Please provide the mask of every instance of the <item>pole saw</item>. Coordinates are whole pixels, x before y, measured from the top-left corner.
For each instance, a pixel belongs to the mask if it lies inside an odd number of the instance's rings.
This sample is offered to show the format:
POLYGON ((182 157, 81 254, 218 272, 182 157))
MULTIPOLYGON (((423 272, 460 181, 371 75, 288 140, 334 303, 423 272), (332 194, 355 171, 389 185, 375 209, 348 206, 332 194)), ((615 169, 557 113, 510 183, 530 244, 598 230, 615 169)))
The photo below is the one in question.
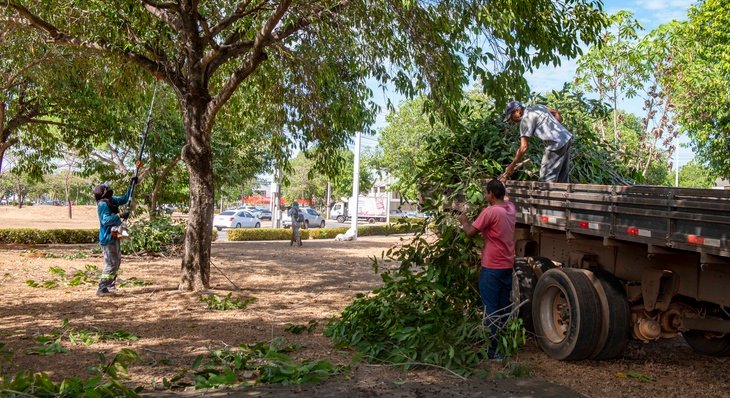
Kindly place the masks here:
POLYGON ((142 159, 143 153, 146 145, 147 137, 151 123, 152 113, 155 101, 159 80, 157 79, 154 86, 152 99, 149 108, 145 126, 142 132, 141 142, 135 164, 136 167, 134 175, 130 182, 129 192, 129 196, 126 208, 128 209, 122 214, 125 215, 120 226, 112 228, 112 236, 118 238, 128 237, 129 235, 126 229, 126 221, 131 211, 134 192, 136 187, 141 167, 143 166, 142 159))
POLYGON ((134 191, 136 186, 140 170, 142 166, 142 158, 146 143, 151 122, 153 107, 154 106, 159 79, 157 79, 154 86, 152 99, 149 108, 145 126, 142 133, 141 142, 135 166, 136 166, 134 176, 130 182, 129 197, 127 208, 131 208, 134 191))

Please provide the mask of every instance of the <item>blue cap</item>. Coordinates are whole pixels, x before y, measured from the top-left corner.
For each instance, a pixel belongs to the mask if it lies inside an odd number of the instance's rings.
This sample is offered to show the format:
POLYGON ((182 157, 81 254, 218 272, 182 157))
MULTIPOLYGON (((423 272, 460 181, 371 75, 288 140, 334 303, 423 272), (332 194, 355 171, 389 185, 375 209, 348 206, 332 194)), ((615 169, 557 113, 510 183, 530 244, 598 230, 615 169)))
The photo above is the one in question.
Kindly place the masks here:
POLYGON ((513 100, 508 103, 505 108, 503 114, 503 120, 504 122, 508 122, 511 117, 512 113, 518 109, 519 109, 523 108, 523 106, 519 101, 515 101, 513 100))

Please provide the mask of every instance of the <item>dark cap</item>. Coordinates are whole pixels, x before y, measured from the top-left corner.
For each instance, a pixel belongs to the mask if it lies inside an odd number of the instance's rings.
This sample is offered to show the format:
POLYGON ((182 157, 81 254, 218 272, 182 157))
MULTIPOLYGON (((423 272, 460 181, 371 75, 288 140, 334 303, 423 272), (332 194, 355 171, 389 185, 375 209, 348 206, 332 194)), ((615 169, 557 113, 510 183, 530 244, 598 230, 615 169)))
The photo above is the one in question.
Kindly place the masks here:
POLYGON ((93 194, 96 200, 98 201, 105 197, 110 190, 109 186, 109 182, 105 182, 103 183, 98 185, 93 188, 93 194))
POLYGON ((505 108, 503 114, 503 122, 508 122, 511 117, 512 113, 518 109, 522 109, 523 105, 519 102, 513 100, 508 103, 505 108))

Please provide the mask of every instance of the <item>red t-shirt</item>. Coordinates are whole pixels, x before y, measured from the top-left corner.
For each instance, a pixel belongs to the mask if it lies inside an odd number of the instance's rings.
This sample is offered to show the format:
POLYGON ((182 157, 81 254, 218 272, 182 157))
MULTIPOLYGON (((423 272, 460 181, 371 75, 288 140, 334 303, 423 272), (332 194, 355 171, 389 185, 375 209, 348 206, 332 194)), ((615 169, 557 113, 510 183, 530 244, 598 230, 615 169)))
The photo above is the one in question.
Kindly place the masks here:
POLYGON ((516 210, 514 204, 509 201, 504 201, 502 204, 492 205, 484 209, 472 225, 476 229, 480 231, 484 239, 485 244, 482 253, 482 266, 486 268, 495 269, 503 269, 512 268, 515 256, 514 240, 515 220, 515 216, 516 210))

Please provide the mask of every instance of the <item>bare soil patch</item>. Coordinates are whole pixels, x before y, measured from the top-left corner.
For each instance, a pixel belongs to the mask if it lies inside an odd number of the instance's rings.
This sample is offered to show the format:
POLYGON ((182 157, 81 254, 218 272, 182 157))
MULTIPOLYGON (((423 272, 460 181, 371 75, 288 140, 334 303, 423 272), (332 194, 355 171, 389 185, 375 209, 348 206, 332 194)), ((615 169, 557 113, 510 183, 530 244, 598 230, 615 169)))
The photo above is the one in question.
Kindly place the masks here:
MULTIPOLYGON (((86 377, 86 367, 98 364, 97 351, 110 356, 126 346, 141 354, 142 362, 130 368, 131 383, 143 386, 151 396, 200 395, 200 392, 171 392, 152 389, 165 377, 170 378, 181 369, 190 367, 196 355, 207 353, 209 348, 234 347, 283 337, 305 347, 293 355, 298 359, 325 359, 338 364, 349 364, 354 353, 335 349, 322 332, 324 325, 354 299, 355 294, 367 292, 380 285, 380 278, 372 272, 369 258, 402 241, 400 237, 365 237, 355 242, 305 241, 303 248, 290 247, 288 242, 218 242, 213 244, 212 293, 224 296, 229 293, 258 299, 244 310, 220 311, 207 310, 197 294, 177 292, 180 259, 176 257, 123 257, 121 278, 135 277, 150 282, 149 286, 124 288, 114 297, 97 298, 94 286, 61 287, 56 289, 32 288, 25 283, 29 279, 40 281, 54 278, 48 271, 50 266, 58 266, 70 273, 91 264, 101 267, 101 255, 92 253, 96 245, 0 246, 0 338, 15 354, 15 363, 9 370, 27 369, 48 372, 55 380, 76 375, 86 377), (47 357, 29 355, 28 351, 39 344, 33 339, 60 326, 65 318, 77 328, 111 330, 121 329, 139 336, 138 341, 97 343, 89 346, 65 344, 70 352, 47 357), (284 331, 286 324, 305 324, 312 320, 319 322, 314 333, 295 335, 284 331), (224 277, 223 273, 242 289, 238 290, 224 277), (81 253, 87 257, 71 259, 81 253)), ((569 363, 550 360, 531 343, 517 360, 532 370, 532 378, 498 380, 495 376, 504 371, 499 363, 488 364, 492 371, 485 380, 473 377, 465 382, 442 370, 429 368, 407 372, 397 368, 362 364, 356 366, 348 373, 321 384, 294 386, 262 386, 245 392, 225 390, 209 392, 208 396, 224 395, 282 397, 295 395, 304 397, 375 396, 402 397, 541 396, 564 397, 584 395, 590 397, 644 396, 689 397, 727 396, 730 386, 730 359, 706 357, 694 354, 680 338, 648 345, 633 342, 623 359, 602 362, 586 361, 569 363)), ((0 216, 0 227, 22 227, 27 225, 9 225, 9 217, 0 216)), ((90 228, 96 227, 95 210, 92 206, 89 218, 90 228)), ((37 219, 41 215, 28 211, 25 220, 37 219)), ((62 219, 48 224, 53 228, 64 227, 62 219)))
POLYGON ((27 206, 20 209, 14 206, 8 206, 4 205, 0 207, 0 228, 22 228, 45 229, 67 228, 70 229, 91 229, 99 227, 96 206, 72 206, 71 212, 72 218, 69 218, 69 210, 68 206, 55 206, 45 205, 27 206))

